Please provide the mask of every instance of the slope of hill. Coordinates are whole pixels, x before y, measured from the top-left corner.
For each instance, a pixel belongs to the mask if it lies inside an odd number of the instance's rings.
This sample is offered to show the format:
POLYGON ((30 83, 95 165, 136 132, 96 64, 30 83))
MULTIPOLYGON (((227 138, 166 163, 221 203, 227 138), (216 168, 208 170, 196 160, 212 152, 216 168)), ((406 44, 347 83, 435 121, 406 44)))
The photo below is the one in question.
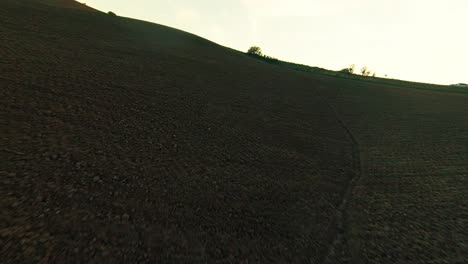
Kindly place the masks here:
POLYGON ((167 262, 238 262, 244 259, 275 262, 300 262, 323 259, 337 231, 334 221, 337 207, 352 173, 352 143, 324 99, 316 95, 315 83, 298 74, 264 64, 193 35, 158 25, 96 13, 37 4, 2 2, 0 10, 1 98, 2 119, 7 122, 2 129, 2 188, 3 241, 1 259, 35 261, 50 259, 54 262, 158 261, 167 262))
POLYGON ((151 23, 107 15, 66 0, 2 0, 0 4, 0 58, 1 176, 1 223, 0 258, 9 262, 78 262, 247 263, 400 262, 427 263, 430 258, 442 263, 463 260, 467 234, 462 227, 466 217, 468 133, 466 94, 433 91, 421 84, 403 85, 379 81, 349 80, 325 74, 296 71, 286 67, 264 63, 191 34, 151 23))
POLYGON ((74 0, 1 0, 5 3, 10 2, 10 7, 14 6, 24 8, 22 7, 29 9, 34 8, 38 8, 42 9, 44 8, 51 9, 49 8, 71 9, 84 11, 91 12, 89 11, 96 12, 98 11, 90 7, 85 4, 86 3, 81 3, 74 0))
POLYGON ((348 240, 356 263, 373 263, 378 260, 382 263, 464 263, 468 258, 466 243, 468 236, 466 226, 468 218, 468 127, 468 97, 466 93, 452 92, 421 88, 402 87, 373 84, 369 86, 362 82, 348 82, 329 80, 323 88, 323 93, 328 93, 330 101, 357 140, 361 150, 362 174, 354 189, 348 212, 349 217, 348 240))

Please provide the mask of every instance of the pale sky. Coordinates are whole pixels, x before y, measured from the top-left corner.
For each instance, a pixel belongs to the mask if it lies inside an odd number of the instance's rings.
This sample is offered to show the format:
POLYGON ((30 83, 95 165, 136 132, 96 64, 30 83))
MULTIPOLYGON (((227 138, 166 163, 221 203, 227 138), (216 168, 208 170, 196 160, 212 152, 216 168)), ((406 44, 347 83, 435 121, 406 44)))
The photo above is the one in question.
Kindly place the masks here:
POLYGON ((260 46, 265 54, 288 61, 335 70, 339 70, 354 63, 357 69, 366 66, 382 77, 386 74, 391 78, 442 84, 468 83, 468 0, 221 0, 83 0, 88 5, 105 12, 112 11, 119 15, 158 23, 190 32, 225 46, 243 51, 254 45, 260 46))

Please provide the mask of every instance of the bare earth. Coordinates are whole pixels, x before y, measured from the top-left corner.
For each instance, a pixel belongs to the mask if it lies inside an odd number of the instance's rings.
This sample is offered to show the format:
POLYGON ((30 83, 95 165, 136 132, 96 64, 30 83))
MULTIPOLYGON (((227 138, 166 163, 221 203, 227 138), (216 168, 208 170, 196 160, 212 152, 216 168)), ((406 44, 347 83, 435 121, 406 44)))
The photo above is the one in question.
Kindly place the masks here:
POLYGON ((187 33, 155 24, 107 15, 69 0, 0 0, 0 259, 5 263, 353 263, 464 263, 468 258, 468 214, 468 92, 455 92, 436 86, 378 80, 367 81, 302 72, 260 61, 187 33))

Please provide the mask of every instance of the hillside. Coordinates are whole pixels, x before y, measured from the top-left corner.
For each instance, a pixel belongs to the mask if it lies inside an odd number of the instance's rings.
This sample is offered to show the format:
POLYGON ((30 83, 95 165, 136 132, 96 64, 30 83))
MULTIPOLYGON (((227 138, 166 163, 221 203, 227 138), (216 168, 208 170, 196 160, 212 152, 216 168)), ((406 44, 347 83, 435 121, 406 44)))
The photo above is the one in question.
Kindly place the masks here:
POLYGON ((0 185, 1 232, 0 259, 10 263, 48 262, 121 263, 403 263, 462 263, 466 258, 468 191, 468 94, 422 84, 343 78, 319 72, 297 71, 288 66, 268 64, 186 32, 146 22, 108 15, 69 0, 1 0, 0 8, 0 117, 2 121, 0 185))

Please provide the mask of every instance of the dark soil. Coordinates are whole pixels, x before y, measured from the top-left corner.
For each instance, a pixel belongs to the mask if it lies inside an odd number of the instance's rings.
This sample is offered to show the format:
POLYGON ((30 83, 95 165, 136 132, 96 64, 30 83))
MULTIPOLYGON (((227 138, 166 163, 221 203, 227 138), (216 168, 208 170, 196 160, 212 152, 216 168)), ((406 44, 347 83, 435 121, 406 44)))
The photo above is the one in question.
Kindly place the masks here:
POLYGON ((356 138, 361 152, 361 175, 353 190, 347 213, 347 244, 344 248, 352 252, 353 263, 466 263, 468 259, 468 230, 468 131, 468 94, 464 93, 429 89, 407 86, 368 85, 368 83, 328 79, 322 91, 336 108, 339 115, 356 138))
POLYGON ((347 78, 327 73, 293 71, 294 65, 270 64, 187 33, 155 24, 108 15, 69 0, 0 0, 0 258, 2 263, 339 263, 464 263, 468 258, 468 119, 468 93, 439 86, 367 78, 347 78))
POLYGON ((26 262, 67 263, 72 262, 253 263, 322 262, 338 231, 336 221, 337 210, 350 179, 354 175, 352 142, 323 98, 316 93, 319 82, 311 81, 303 75, 272 66, 187 33, 149 23, 30 1, 2 1, 0 9, 0 110, 2 123, 1 136, 1 260, 10 263, 26 262))

